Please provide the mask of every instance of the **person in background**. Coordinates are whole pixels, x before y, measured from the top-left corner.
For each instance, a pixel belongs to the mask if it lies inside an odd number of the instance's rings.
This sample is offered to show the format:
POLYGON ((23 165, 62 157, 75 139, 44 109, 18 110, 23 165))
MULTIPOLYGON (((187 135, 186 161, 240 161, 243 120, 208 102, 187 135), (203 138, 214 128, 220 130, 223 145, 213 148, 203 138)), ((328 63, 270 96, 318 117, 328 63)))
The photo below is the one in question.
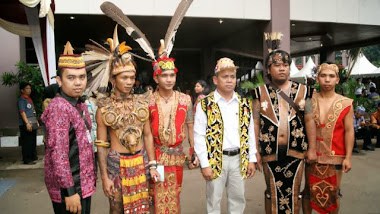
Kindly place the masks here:
POLYGON ((371 137, 370 128, 369 130, 370 123, 367 123, 364 118, 365 110, 366 109, 362 106, 357 106, 355 110, 354 119, 354 120, 355 139, 353 152, 358 152, 357 149, 357 143, 356 141, 360 135, 362 137, 364 142, 363 145, 363 150, 374 151, 373 147, 371 145, 371 137))
POLYGON ((36 117, 36 113, 34 107, 33 101, 30 97, 32 91, 31 88, 31 84, 26 82, 21 82, 19 86, 20 91, 21 95, 18 99, 19 118, 20 140, 22 149, 23 163, 28 165, 35 164, 37 159, 38 159, 37 155, 36 146, 36 135, 38 123, 36 117))
POLYGON ((364 84, 362 83, 362 79, 360 78, 357 79, 358 86, 355 90, 355 93, 356 97, 361 97, 363 93, 363 91, 365 88, 364 84))
POLYGON ((133 88, 133 93, 136 94, 142 94, 146 92, 143 87, 142 88, 141 81, 137 79, 135 80, 135 84, 133 88))
MULTIPOLYGON (((91 131, 90 130, 91 138, 93 143, 96 141, 97 137, 97 127, 96 116, 97 108, 96 101, 94 97, 87 97, 89 98, 85 99, 85 103, 87 107, 92 124, 91 131)), ((94 143, 93 145, 93 148, 95 156, 95 166, 97 170, 97 147, 94 143)))
POLYGON ((207 83, 203 80, 197 80, 195 85, 194 90, 196 95, 194 105, 194 116, 196 112, 196 107, 199 102, 209 93, 209 91, 207 83))
POLYGON ((44 100, 42 106, 42 110, 44 111, 46 107, 47 107, 52 98, 54 98, 56 94, 58 91, 59 87, 57 83, 55 83, 50 85, 46 87, 45 86, 44 93, 44 100))
POLYGON ((369 84, 368 82, 368 86, 371 90, 371 88, 376 88, 376 85, 373 81, 372 83, 372 79, 370 79, 368 80, 369 84))
POLYGON ((372 87, 370 89, 370 95, 369 93, 368 98, 372 100, 375 106, 379 106, 378 105, 380 102, 380 95, 376 92, 376 88, 372 87))
POLYGON ((371 117, 371 123, 376 136, 377 136, 377 139, 376 148, 380 148, 380 102, 377 106, 377 111, 372 114, 371 117))
POLYGON ((147 93, 149 90, 152 94, 154 90, 152 86, 150 85, 146 85, 144 88, 144 89, 147 93))

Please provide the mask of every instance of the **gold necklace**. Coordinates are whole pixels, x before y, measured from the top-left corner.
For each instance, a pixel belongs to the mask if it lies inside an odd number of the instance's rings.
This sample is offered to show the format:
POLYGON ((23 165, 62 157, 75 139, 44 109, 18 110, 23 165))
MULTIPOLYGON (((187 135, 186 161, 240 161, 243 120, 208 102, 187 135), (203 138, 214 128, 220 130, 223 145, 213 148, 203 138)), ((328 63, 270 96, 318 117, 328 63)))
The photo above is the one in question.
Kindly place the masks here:
POLYGON ((157 92, 159 96, 163 99, 164 99, 165 103, 167 104, 170 98, 173 96, 174 92, 173 90, 171 94, 168 98, 163 97, 159 92, 157 92))

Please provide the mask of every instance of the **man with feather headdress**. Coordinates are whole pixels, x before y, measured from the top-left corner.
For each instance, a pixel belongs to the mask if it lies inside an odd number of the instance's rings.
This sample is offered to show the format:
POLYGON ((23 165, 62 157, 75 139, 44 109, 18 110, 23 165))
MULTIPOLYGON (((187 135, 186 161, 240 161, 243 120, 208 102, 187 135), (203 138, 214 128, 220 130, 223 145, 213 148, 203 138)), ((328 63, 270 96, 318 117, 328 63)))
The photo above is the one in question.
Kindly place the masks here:
POLYGON ((311 90, 304 85, 289 80, 291 59, 290 54, 282 50, 277 49, 282 34, 273 32, 272 34, 265 33, 265 38, 269 48, 269 54, 266 58, 265 62, 267 74, 267 81, 265 85, 260 86, 253 91, 253 112, 255 124, 255 132, 260 154, 258 154, 259 170, 263 169, 267 187, 265 194, 265 209, 267 214, 274 213, 281 213, 285 214, 292 213, 299 213, 301 202, 300 188, 304 166, 304 160, 306 153, 309 161, 316 160, 315 147, 315 124, 313 120, 311 103, 309 98, 311 97, 311 90), (262 167, 260 163, 262 159, 262 167))
POLYGON ((185 157, 182 144, 187 135, 190 146, 189 151, 189 157, 193 160, 189 160, 189 167, 193 168, 198 166, 198 160, 194 157, 193 126, 193 113, 192 104, 190 96, 174 90, 176 81, 177 69, 174 63, 175 59, 164 56, 153 63, 154 75, 154 79, 158 86, 158 90, 154 92, 151 98, 149 107, 151 119, 151 124, 154 140, 155 152, 158 164, 164 166, 164 182, 152 182, 152 193, 155 209, 155 213, 180 213, 180 202, 179 197, 181 190, 183 175, 183 165, 185 161, 185 157))
MULTIPOLYGON (((144 166, 148 164, 147 152, 150 159, 154 159, 153 146, 153 140, 149 123, 149 112, 148 105, 149 99, 149 94, 137 95, 132 93, 132 89, 135 82, 136 74, 136 67, 130 52, 131 48, 125 45, 125 42, 119 44, 117 36, 117 27, 115 27, 114 38, 106 40, 110 46, 109 51, 98 44, 94 42, 95 46, 91 45, 86 46, 91 50, 83 53, 85 60, 89 66, 95 61, 99 61, 97 67, 91 71, 91 79, 87 93, 93 93, 96 88, 98 98, 97 102, 98 108, 96 115, 97 127, 97 139, 94 144, 98 147, 98 158, 104 194, 109 198, 110 208, 110 213, 149 213, 149 200, 148 177, 144 166), (104 91, 109 81, 112 85, 112 89, 109 95, 105 96, 99 93, 104 91), (111 142, 106 142, 108 138, 111 142)), ((159 176, 153 168, 150 173, 154 176, 159 176)))
POLYGON ((189 155, 191 158, 188 163, 190 168, 199 166, 198 159, 194 156, 193 139, 193 120, 192 105, 190 96, 184 94, 174 90, 176 81, 177 69, 175 66, 174 59, 169 57, 174 45, 175 36, 179 26, 187 10, 190 6, 193 0, 182 0, 178 6, 169 25, 164 42, 162 39, 157 59, 149 42, 145 36, 129 18, 116 6, 109 2, 104 2, 101 6, 102 11, 108 16, 125 28, 127 33, 137 42, 150 58, 153 63, 154 79, 158 85, 158 89, 152 96, 149 103, 150 121, 153 136, 154 144, 155 159, 149 162, 148 167, 152 176, 151 191, 155 213, 169 213, 171 214, 180 213, 180 202, 179 197, 181 190, 183 174, 183 165, 185 161, 185 156, 182 145, 183 140, 188 136, 190 146, 189 155), (157 168, 163 169, 158 171, 160 171, 161 175, 155 174, 157 168))

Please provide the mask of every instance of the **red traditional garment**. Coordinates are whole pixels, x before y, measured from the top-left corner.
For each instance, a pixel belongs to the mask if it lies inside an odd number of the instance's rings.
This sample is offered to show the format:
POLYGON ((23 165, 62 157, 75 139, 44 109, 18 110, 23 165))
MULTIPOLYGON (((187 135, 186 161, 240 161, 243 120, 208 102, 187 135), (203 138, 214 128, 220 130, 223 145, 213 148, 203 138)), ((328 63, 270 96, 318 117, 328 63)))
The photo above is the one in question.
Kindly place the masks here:
POLYGON ((318 101, 319 93, 315 93, 312 99, 313 112, 313 116, 317 126, 317 144, 316 148, 317 156, 317 162, 325 164, 342 164, 346 154, 345 143, 345 137, 344 120, 349 112, 352 105, 353 100, 337 94, 337 97, 333 104, 330 108, 327 113, 327 118, 320 119, 319 106, 318 101), (321 124, 321 121, 326 122, 321 124))
POLYGON ((345 133, 344 120, 351 108, 352 104, 352 100, 343 96, 338 95, 333 104, 326 114, 327 118, 320 118, 319 105, 318 101, 319 93, 315 93, 312 99, 314 119, 317 126, 317 136, 316 143, 317 163, 310 166, 309 180, 310 192, 310 203, 312 208, 322 214, 334 211, 338 206, 337 202, 339 189, 337 178, 337 171, 334 165, 341 165, 346 155, 345 140, 345 133), (321 123, 322 121, 326 123, 321 123))
POLYGON ((183 165, 185 161, 185 155, 183 152, 182 142, 186 136, 185 131, 185 123, 193 122, 193 117, 191 99, 188 95, 175 91, 174 93, 175 99, 175 103, 172 108, 170 115, 170 120, 169 127, 165 129, 164 124, 164 119, 166 120, 169 118, 164 118, 161 105, 160 104, 160 97, 157 92, 153 93, 149 108, 151 117, 150 116, 153 135, 156 157, 158 163, 164 165, 165 176, 164 174, 165 181, 155 183, 151 182, 151 192, 155 208, 155 213, 166 213, 175 214, 180 212, 179 193, 180 195, 183 176, 183 165))
POLYGON ((337 176, 335 166, 328 164, 323 164, 315 163, 310 166, 309 182, 310 186, 310 202, 312 209, 316 210, 318 213, 325 214, 329 213, 335 210, 338 206, 337 202, 338 196, 337 176))

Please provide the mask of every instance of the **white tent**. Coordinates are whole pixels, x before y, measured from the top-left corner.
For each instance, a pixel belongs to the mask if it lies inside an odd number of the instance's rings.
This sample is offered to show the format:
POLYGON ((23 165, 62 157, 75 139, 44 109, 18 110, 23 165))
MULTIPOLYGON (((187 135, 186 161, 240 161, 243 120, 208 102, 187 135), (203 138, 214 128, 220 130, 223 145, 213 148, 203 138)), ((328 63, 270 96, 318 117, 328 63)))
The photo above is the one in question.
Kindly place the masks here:
POLYGON ((299 70, 296 66, 293 58, 290 68, 290 76, 292 76, 299 72, 299 70))
POLYGON ((311 57, 310 56, 306 64, 305 65, 300 71, 301 72, 307 77, 311 77, 312 75, 312 73, 315 66, 316 68, 316 66, 313 61, 311 57))
MULTIPOLYGON (((359 78, 373 77, 380 76, 380 69, 379 69, 370 62, 368 60, 364 55, 361 52, 353 67, 351 71, 350 76, 355 78, 359 78)), ((350 62, 350 66, 352 63, 354 62, 350 62)))
MULTIPOLYGON (((291 70, 291 72, 290 79, 297 82, 304 83, 305 83, 307 77, 311 77, 312 75, 312 71, 315 66, 315 65, 310 56, 307 62, 303 68, 298 72, 294 73, 293 74, 291 70)), ((298 70, 297 67, 296 69, 298 70)))

